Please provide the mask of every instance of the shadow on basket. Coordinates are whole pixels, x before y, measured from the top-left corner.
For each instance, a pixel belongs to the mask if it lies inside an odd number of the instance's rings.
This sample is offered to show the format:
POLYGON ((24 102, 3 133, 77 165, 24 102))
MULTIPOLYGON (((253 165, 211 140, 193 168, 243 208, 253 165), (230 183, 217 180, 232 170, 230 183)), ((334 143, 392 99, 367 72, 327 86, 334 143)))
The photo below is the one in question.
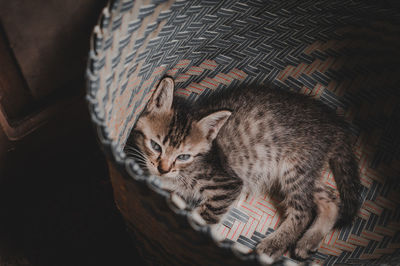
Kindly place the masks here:
MULTIPOLYGON (((143 255, 151 263, 199 263, 214 265, 222 262, 234 265, 245 263, 231 256, 231 246, 239 257, 255 260, 257 256, 247 254, 268 235, 277 230, 284 217, 278 210, 279 199, 267 194, 241 198, 216 227, 201 226, 201 219, 186 210, 186 202, 163 188, 160 179, 149 175, 140 165, 143 156, 127 157, 123 149, 139 117, 158 93, 156 88, 163 76, 173 77, 176 96, 191 104, 199 99, 212 98, 221 91, 242 87, 254 87, 272 85, 290 93, 306 95, 344 118, 350 129, 350 137, 345 140, 354 144, 354 153, 359 165, 362 205, 352 225, 331 230, 323 239, 317 251, 310 257, 314 263, 334 264, 393 263, 399 258, 400 240, 399 175, 400 53, 397 48, 400 44, 399 12, 393 7, 356 1, 316 1, 300 3, 296 1, 154 1, 124 1, 120 0, 106 6, 94 31, 87 74, 88 84, 87 99, 98 134, 109 160, 110 176, 113 184, 115 200, 134 238, 141 244, 143 255), (198 234, 193 228, 207 234, 198 234)), ((223 127, 227 114, 220 113, 202 124, 211 137, 223 127)), ((336 190, 336 181, 328 165, 322 164, 321 181, 322 186, 336 190)), ((193 156, 185 150, 175 156, 182 167, 193 156)), ((154 140, 146 147, 154 153, 161 152, 164 144, 154 140)), ((162 163, 156 171, 164 174, 173 170, 172 163, 162 163)), ((295 119, 304 120, 308 114, 305 109, 296 109, 295 119)), ((285 251, 285 260, 294 262, 289 253, 285 251)), ((158 100, 152 105, 160 109, 163 105, 158 100)))

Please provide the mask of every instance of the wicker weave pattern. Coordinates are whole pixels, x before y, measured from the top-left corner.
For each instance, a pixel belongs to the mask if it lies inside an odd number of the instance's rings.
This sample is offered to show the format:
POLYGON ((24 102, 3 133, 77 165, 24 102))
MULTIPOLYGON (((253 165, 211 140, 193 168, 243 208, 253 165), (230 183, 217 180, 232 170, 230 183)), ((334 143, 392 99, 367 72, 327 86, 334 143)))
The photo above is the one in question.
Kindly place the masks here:
MULTIPOLYGON (((99 26, 95 28, 88 70, 88 98, 94 120, 99 127, 99 134, 104 144, 110 145, 110 151, 117 162, 124 163, 124 156, 121 151, 128 134, 148 100, 157 81, 166 74, 175 78, 177 89, 176 94, 194 101, 198 96, 211 93, 216 90, 241 84, 261 84, 271 81, 286 89, 313 96, 345 116, 346 120, 351 124, 355 142, 355 151, 360 163, 364 204, 353 227, 331 232, 326 238, 313 260, 327 264, 340 263, 361 264, 376 258, 378 262, 384 262, 390 254, 399 253, 400 243, 400 188, 396 179, 400 172, 400 131, 398 127, 400 108, 400 51, 399 12, 356 1, 254 1, 129 1, 118 1, 104 10, 99 26)), ((266 196, 261 198, 242 201, 226 220, 220 226, 219 230, 226 238, 253 248, 260 238, 273 231, 279 223, 280 217, 273 200, 266 196)), ((142 175, 136 163, 130 162, 128 171, 137 177, 142 175)), ((329 186, 335 186, 331 172, 326 170, 323 179, 329 186)))

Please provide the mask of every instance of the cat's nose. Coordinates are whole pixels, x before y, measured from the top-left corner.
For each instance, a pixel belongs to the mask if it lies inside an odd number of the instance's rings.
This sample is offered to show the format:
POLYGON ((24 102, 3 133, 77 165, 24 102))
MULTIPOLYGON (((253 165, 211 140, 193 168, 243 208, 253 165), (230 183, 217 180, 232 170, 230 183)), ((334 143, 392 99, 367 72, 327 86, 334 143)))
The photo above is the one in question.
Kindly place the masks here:
POLYGON ((169 169, 164 169, 161 164, 157 167, 157 168, 160 173, 160 174, 164 174, 169 172, 171 170, 169 169))

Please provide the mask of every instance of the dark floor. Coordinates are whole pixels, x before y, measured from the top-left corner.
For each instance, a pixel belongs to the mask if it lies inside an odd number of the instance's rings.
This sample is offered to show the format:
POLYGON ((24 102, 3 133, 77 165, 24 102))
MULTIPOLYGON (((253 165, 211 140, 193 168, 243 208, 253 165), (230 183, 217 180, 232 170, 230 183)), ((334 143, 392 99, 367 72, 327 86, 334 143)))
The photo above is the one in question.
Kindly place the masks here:
POLYGON ((112 197, 112 189, 109 181, 104 157, 97 145, 85 106, 82 104, 73 106, 30 137, 36 141, 23 144, 27 153, 14 159, 13 151, 9 152, 9 161, 17 164, 7 166, 6 181, 0 185, 0 265, 110 265, 144 265, 136 256, 134 245, 128 235, 121 217, 114 204, 112 197), (63 134, 51 135, 53 131, 63 134))
POLYGON ((85 83, 84 78, 91 31, 108 0, 12 0, 0 0, 0 266, 36 265, 40 266, 77 265, 145 265, 137 256, 135 243, 129 237, 122 219, 114 204, 105 159, 97 143, 84 99, 85 83))

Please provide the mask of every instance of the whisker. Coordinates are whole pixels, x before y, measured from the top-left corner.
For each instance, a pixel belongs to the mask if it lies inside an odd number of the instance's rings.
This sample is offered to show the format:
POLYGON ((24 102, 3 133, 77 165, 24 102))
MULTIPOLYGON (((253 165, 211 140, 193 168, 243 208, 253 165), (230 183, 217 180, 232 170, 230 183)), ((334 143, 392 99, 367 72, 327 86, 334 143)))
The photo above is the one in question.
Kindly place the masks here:
POLYGON ((144 156, 144 153, 142 151, 135 147, 131 146, 126 146, 125 149, 128 150, 133 151, 139 154, 144 156))
POLYGON ((145 158, 145 157, 141 155, 134 153, 129 153, 131 152, 125 154, 133 157, 140 158, 146 159, 145 158))
POLYGON ((177 176, 179 181, 183 183, 184 186, 188 186, 189 184, 187 179, 181 175, 179 175, 177 176))
POLYGON ((140 151, 139 150, 130 148, 126 148, 125 151, 126 152, 133 152, 140 155, 144 156, 144 154, 140 151))
POLYGON ((133 157, 131 158, 135 160, 133 161, 140 163, 138 162, 147 163, 147 160, 138 158, 133 158, 133 157))
POLYGON ((146 157, 145 155, 137 150, 132 149, 128 148, 129 149, 125 149, 125 153, 131 155, 135 156, 146 157))
POLYGON ((139 158, 144 158, 142 159, 147 158, 143 156, 135 153, 134 153, 129 152, 127 153, 126 154, 126 155, 139 158))
POLYGON ((147 162, 147 158, 141 156, 136 154, 130 153, 126 153, 127 156, 134 159, 136 161, 140 161, 147 162))

